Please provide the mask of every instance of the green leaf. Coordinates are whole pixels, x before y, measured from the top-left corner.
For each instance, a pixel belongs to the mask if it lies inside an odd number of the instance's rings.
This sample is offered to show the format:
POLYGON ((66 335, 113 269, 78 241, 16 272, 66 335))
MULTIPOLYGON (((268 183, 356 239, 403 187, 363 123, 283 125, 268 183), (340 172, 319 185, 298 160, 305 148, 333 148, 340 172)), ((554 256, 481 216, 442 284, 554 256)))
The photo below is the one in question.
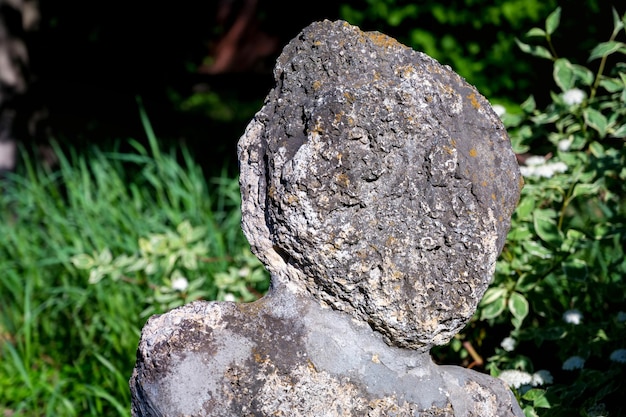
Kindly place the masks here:
POLYGON ((492 287, 487 290, 484 295, 481 301, 481 305, 485 305, 490 304, 494 302, 499 299, 504 299, 506 294, 506 288, 500 287, 492 287))
POLYGON ((541 46, 530 45, 522 42, 517 39, 515 39, 518 46, 523 52, 539 57, 548 59, 552 60, 552 55, 545 47, 541 46))
POLYGON ((506 301, 504 297, 502 297, 487 305, 481 310, 481 320, 492 319, 499 316, 504 310, 506 306, 506 301))
POLYGON ((626 124, 623 125, 616 129, 612 132, 611 136, 617 138, 626 138, 626 124))
POLYGON ((94 265, 94 259, 90 256, 86 254, 80 254, 73 256, 70 260, 70 261, 77 269, 88 270, 86 269, 91 269, 94 265))
POLYGON ((602 139, 606 134, 606 130, 608 125, 608 122, 605 116, 597 110, 588 107, 583 110, 583 114, 586 124, 598 132, 602 139))
POLYGON ((546 35, 546 31, 540 28, 535 27, 533 28, 532 28, 526 33, 526 37, 545 37, 546 35))
POLYGON ((529 304, 525 297, 521 294, 517 292, 513 292, 510 296, 508 302, 508 307, 510 311, 514 316, 520 320, 522 320, 528 315, 529 311, 529 304))
POLYGON ((576 78, 581 81, 582 85, 591 86, 594 80, 594 75, 592 71, 585 67, 581 65, 575 64, 571 64, 572 71, 573 71, 576 78))
MULTIPOLYGON (((621 30, 623 29, 625 24, 623 20, 620 17, 618 13, 614 7, 612 9, 613 18, 613 22, 614 28, 613 33, 616 34, 621 30)), ((623 18, 626 19, 626 13, 623 18)))
POLYGON ((559 234, 559 231, 554 220, 550 218, 545 216, 541 211, 535 211, 533 218, 533 222, 535 230, 540 239, 549 244, 553 246, 559 247, 560 245, 561 238, 559 234))
POLYGON ((594 183, 590 184, 586 183, 579 183, 575 185, 572 195, 574 197, 592 195, 596 195, 600 187, 599 183, 594 183))
POLYGON ((193 231, 193 229, 189 221, 185 220, 177 226, 176 230, 177 230, 178 234, 182 237, 184 241, 188 241, 188 240, 191 235, 193 231))
POLYGON ((599 83, 604 89, 610 93, 614 93, 620 91, 625 88, 625 87, 624 83, 620 80, 616 78, 603 78, 599 83))
POLYGON ((589 144, 589 149, 592 154, 597 158, 601 158, 604 157, 605 153, 604 147, 598 142, 594 141, 589 144))
POLYGON ((545 27, 546 25, 546 31, 549 35, 553 34, 558 27, 560 22, 561 12, 561 7, 558 7, 547 17, 545 27))
POLYGON ((545 390, 533 388, 528 391, 522 395, 522 399, 533 402, 534 407, 545 408, 550 408, 551 406, 546 396, 546 392, 545 390))
POLYGON ((536 102, 534 98, 534 96, 530 95, 520 106, 523 111, 527 113, 532 113, 536 108, 536 102))
POLYGON ((574 85, 574 72, 570 62, 566 59, 562 58, 558 58, 554 63, 553 72, 553 76, 556 83, 561 89, 562 91, 566 91, 571 89, 574 85))
POLYGON ((591 52, 588 62, 589 62, 595 59, 607 56, 618 51, 622 48, 626 47, 626 46, 623 42, 611 41, 606 41, 608 42, 603 42, 597 45, 591 52))
POLYGON ((109 264, 112 262, 112 254, 109 248, 104 248, 98 256, 98 259, 99 263, 104 265, 109 264))
POLYGON ((522 220, 531 218, 532 213, 536 206, 536 201, 532 198, 523 198, 520 202, 516 209, 515 213, 518 219, 522 220))

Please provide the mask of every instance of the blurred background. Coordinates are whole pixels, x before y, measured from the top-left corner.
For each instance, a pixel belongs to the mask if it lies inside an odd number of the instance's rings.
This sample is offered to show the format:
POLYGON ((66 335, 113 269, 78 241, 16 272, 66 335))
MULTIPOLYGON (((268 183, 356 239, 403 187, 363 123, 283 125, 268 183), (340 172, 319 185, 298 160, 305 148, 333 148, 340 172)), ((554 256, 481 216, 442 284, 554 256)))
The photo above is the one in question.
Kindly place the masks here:
POLYGON ((320 19, 344 19, 366 30, 379 30, 449 65, 473 84, 492 102, 521 103, 533 91, 538 101, 548 99, 553 80, 545 77, 551 64, 522 53, 514 42, 531 27, 540 25, 547 14, 559 4, 563 6, 562 23, 555 43, 566 56, 584 59, 603 29, 602 23, 611 20, 611 2, 594 0, 470 0, 460 1, 352 0, 303 4, 282 0, 239 0, 183 1, 173 4, 137 0, 122 5, 101 0, 75 1, 0 0, 0 142, 13 139, 25 144, 26 149, 39 151, 42 158, 52 158, 45 145, 51 138, 74 147, 144 135, 137 113, 136 96, 142 98, 160 140, 186 143, 210 175, 227 163, 232 171, 236 168, 234 153, 236 141, 272 86, 272 66, 282 48, 306 25, 320 19))

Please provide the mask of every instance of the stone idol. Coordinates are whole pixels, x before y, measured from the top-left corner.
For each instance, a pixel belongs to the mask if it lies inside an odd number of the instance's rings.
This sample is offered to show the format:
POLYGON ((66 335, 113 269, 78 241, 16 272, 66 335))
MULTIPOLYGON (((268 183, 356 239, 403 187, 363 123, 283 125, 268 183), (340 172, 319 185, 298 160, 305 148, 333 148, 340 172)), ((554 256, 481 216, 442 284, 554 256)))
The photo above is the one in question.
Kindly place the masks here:
POLYGON ((471 318, 492 277, 523 182, 504 127, 484 97, 448 67, 377 32, 365 33, 343 21, 312 23, 285 47, 274 68, 275 86, 238 143, 244 231, 254 252, 271 273, 272 287, 266 296, 250 304, 198 301, 150 319, 144 327, 131 380, 132 412, 134 417, 325 416, 524 416, 512 393, 501 380, 456 366, 436 366, 428 353, 431 346, 446 344, 471 318))

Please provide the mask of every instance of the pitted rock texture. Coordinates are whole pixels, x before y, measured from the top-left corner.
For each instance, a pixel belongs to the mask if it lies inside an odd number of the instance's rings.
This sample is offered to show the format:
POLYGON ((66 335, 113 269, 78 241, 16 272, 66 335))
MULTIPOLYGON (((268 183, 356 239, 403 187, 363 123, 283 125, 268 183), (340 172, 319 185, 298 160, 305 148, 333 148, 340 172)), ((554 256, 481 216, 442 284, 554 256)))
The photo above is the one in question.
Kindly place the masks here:
POLYGON ((445 344, 468 322, 493 275, 496 259, 502 248, 523 181, 503 125, 484 97, 450 69, 380 33, 365 33, 345 22, 325 21, 310 25, 282 51, 274 71, 276 85, 239 142, 244 231, 257 255, 273 274, 273 279, 291 287, 295 293, 307 292, 320 302, 369 324, 391 345, 424 351, 433 345, 445 344))
POLYGON ((192 416, 215 417, 267 416, 312 417, 414 417, 478 417, 493 416, 504 417, 523 416, 512 393, 501 380, 458 367, 436 367, 428 354, 386 345, 379 334, 366 325, 353 320, 345 313, 325 309, 309 296, 297 296, 284 287, 251 304, 195 302, 160 316, 153 316, 143 329, 136 366, 130 381, 133 417, 173 417, 192 416))

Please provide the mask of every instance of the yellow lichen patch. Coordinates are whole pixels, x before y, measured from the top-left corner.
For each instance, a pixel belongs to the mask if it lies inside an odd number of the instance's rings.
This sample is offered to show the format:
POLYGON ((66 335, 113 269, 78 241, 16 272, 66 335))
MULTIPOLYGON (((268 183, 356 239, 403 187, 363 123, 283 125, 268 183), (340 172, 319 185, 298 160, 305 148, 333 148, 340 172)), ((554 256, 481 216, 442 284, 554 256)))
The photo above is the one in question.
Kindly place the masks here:
POLYGON ((299 201, 299 198, 296 196, 292 194, 289 194, 286 199, 286 201, 288 205, 293 205, 299 201))
POLYGON ((402 46, 398 41, 390 37, 379 32, 369 32, 364 35, 369 37, 372 42, 376 45, 380 47, 393 47, 402 46))
POLYGON ((317 90, 321 87, 322 83, 320 81, 316 80, 317 81, 314 81, 312 85, 313 89, 313 90, 317 90))
POLYGON ((466 97, 470 100, 472 106, 476 109, 478 109, 481 107, 479 103, 475 93, 472 93, 466 97))
POLYGON ((450 155, 453 155, 455 150, 454 149, 444 145, 443 147, 444 151, 450 155))
POLYGON ((481 186, 486 187, 487 185, 487 181, 483 180, 481 183, 481 186))
POLYGON ((496 201, 494 200, 496 200, 496 196, 493 192, 491 195, 492 200, 496 201))
POLYGON ((477 152, 475 148, 471 148, 469 152, 469 154, 471 157, 475 157, 477 156, 477 152))
POLYGON ((413 73, 415 72, 415 68, 413 66, 409 65, 405 65, 397 68, 395 72, 404 78, 410 78, 413 73))
POLYGON ((344 187, 348 187, 350 183, 350 179, 349 178, 346 174, 342 173, 341 173, 337 175, 336 179, 336 183, 344 187))
POLYGON ((343 96, 344 96, 348 103, 350 104, 354 103, 355 99, 354 95, 348 92, 344 92, 343 96))
POLYGON ((344 113, 345 112, 341 111, 335 115, 334 121, 334 125, 338 125, 341 121, 342 117, 344 114, 344 113))

